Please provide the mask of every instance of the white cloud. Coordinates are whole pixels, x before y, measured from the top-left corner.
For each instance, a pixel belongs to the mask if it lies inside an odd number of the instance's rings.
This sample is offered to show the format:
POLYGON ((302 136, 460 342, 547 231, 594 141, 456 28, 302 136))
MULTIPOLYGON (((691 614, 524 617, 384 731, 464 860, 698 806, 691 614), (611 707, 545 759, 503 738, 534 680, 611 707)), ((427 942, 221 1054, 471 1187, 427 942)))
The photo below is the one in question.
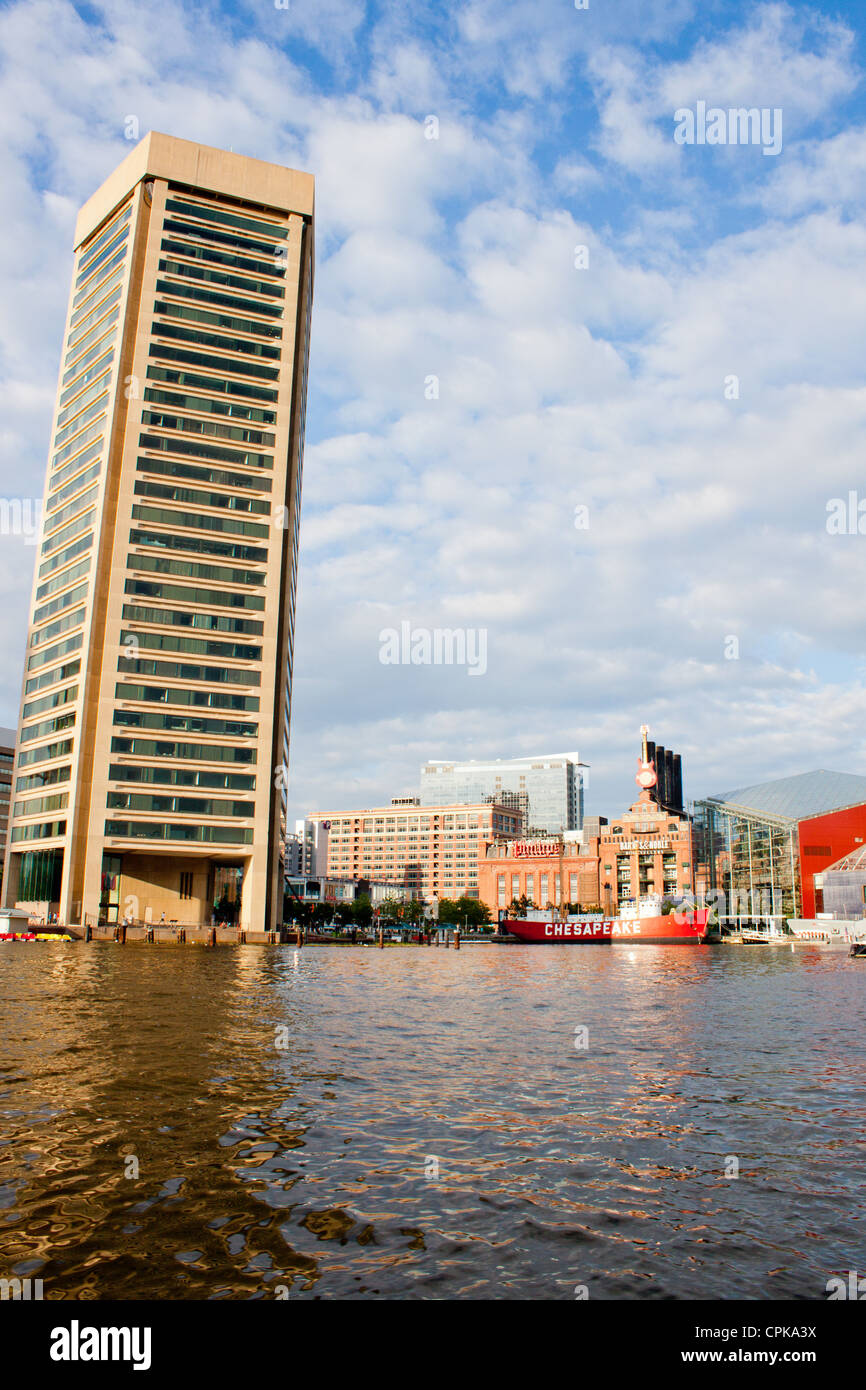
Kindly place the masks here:
MULTIPOLYGON (((711 220, 729 185, 698 185, 661 119, 690 93, 727 100, 792 104, 798 120, 827 118, 851 87, 853 60, 844 30, 763 6, 744 28, 715 36, 675 62, 660 62, 651 41, 676 33, 687 6, 620 8, 643 52, 622 47, 605 6, 461 4, 435 34, 397 5, 378 19, 350 2, 281 19, 259 6, 244 25, 172 4, 111 5, 98 30, 67 5, 12 4, 0 17, 0 48, 15 57, 2 82, 11 124, 0 162, 8 197, 2 237, 0 330, 6 494, 40 493, 77 207, 124 154, 123 119, 310 169, 317 175, 317 270, 296 653, 291 798, 297 814, 413 791, 419 762, 432 755, 499 755, 576 744, 592 764, 593 809, 615 813, 630 794, 636 729, 645 718, 663 743, 683 749, 691 791, 716 790, 813 765, 862 764, 864 698, 859 682, 866 538, 828 536, 825 501, 860 485, 864 425, 862 227, 837 211, 862 200, 862 132, 834 129, 784 150, 793 157, 755 187, 737 165, 730 201, 746 220, 719 233, 711 220), (387 668, 378 661, 380 629, 400 623, 488 628, 489 674, 472 680, 459 668, 387 668), (324 87, 303 64, 310 44, 343 76, 324 87), (723 659, 726 634, 740 636, 740 660, 723 659), (424 117, 436 109, 440 139, 425 140, 424 117), (739 376, 739 400, 724 399, 724 377, 739 376), (575 505, 589 506, 589 530, 574 528, 575 505), (574 267, 575 245, 589 246, 589 268, 574 267), (578 142, 568 121, 578 115, 590 133, 578 142), (614 196, 632 200, 626 216, 613 216, 614 196), (428 376, 439 377, 439 398, 424 398, 428 376), (610 163, 588 162, 592 140, 610 163)), ((15 721, 33 555, 17 542, 2 538, 0 639, 9 656, 0 720, 15 721)))

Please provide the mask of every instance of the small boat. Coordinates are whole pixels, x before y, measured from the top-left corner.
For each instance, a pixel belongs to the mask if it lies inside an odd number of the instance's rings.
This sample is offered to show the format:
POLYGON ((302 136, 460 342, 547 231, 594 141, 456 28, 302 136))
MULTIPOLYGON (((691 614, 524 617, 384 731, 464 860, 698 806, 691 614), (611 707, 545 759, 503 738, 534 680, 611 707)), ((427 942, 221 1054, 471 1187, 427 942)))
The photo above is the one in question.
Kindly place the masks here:
POLYGON ((849 957, 856 958, 866 959, 866 942, 856 942, 851 945, 849 952, 849 957))

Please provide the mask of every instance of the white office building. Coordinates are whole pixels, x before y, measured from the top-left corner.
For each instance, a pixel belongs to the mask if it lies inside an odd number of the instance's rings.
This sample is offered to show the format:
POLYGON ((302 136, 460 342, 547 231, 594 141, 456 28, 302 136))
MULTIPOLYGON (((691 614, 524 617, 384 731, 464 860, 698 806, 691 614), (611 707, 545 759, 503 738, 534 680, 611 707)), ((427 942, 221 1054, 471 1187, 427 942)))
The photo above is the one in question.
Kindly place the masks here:
POLYGON ((541 755, 486 761, 428 761, 420 770, 420 800, 423 807, 479 803, 493 797, 499 804, 512 805, 523 812, 526 831, 556 832, 581 829, 583 818, 583 767, 576 751, 557 754, 541 755))

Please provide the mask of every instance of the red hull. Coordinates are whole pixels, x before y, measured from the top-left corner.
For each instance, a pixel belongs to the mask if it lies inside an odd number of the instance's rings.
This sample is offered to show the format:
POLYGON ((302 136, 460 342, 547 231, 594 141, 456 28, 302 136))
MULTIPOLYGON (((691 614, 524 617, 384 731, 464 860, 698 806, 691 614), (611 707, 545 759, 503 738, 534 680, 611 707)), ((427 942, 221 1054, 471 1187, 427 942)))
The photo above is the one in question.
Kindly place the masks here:
POLYGON ((522 919, 503 920, 499 930, 517 937, 526 944, 577 945, 606 944, 701 944, 706 931, 708 908, 686 913, 647 917, 630 920, 609 919, 601 920, 580 920, 569 922, 534 921, 522 919))

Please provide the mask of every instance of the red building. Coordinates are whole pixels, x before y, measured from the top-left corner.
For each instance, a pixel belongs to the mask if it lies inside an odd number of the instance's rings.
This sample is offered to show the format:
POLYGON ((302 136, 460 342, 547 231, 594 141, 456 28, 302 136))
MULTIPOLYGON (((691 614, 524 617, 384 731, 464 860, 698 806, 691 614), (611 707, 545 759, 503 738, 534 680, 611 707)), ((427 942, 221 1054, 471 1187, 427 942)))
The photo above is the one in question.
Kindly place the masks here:
POLYGON ((820 770, 744 788, 694 803, 694 859, 696 888, 725 895, 725 914, 732 916, 754 913, 813 918, 816 910, 814 876, 866 843, 866 776, 820 770))
POLYGON ((625 903, 654 893, 672 897, 691 892, 691 829, 688 817, 661 809, 648 790, 643 790, 634 804, 610 824, 600 826, 598 835, 570 831, 559 837, 504 841, 497 838, 481 848, 478 867, 478 895, 494 913, 523 897, 536 908, 558 907, 564 901, 584 911, 596 908, 611 916, 625 903))

